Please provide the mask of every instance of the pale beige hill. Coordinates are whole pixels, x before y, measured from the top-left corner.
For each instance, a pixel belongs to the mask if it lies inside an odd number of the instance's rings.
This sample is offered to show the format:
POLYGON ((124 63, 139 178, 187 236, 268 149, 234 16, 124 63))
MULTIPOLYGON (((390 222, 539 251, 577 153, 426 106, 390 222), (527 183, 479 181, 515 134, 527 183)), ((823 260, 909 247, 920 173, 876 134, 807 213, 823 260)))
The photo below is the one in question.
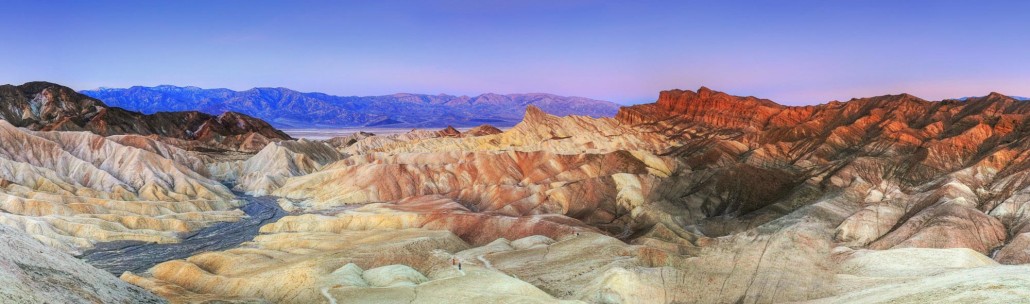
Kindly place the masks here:
POLYGON ((506 216, 474 213, 449 200, 438 198, 407 200, 396 205, 376 204, 328 215, 309 215, 290 216, 262 228, 262 234, 253 241, 235 249, 198 255, 183 261, 172 261, 157 265, 145 274, 125 274, 123 279, 151 290, 176 302, 253 299, 287 303, 369 302, 386 303, 407 303, 411 301, 430 303, 480 302, 554 303, 556 296, 567 299, 588 298, 601 290, 593 288, 574 295, 539 289, 533 285, 571 290, 592 286, 591 276, 612 269, 635 268, 654 263, 667 263, 663 251, 628 245, 615 239, 600 235, 571 219, 551 219, 541 216, 515 218, 506 216), (505 268, 527 262, 541 267, 510 272, 505 268), (477 257, 484 254, 497 261, 493 266, 477 257), (463 263, 461 271, 452 263, 455 257, 463 263), (558 243, 540 233, 564 240, 558 243), (500 241, 504 244, 503 252, 496 250, 500 241), (573 280, 559 281, 564 276, 573 280), (604 269, 588 270, 600 266, 604 269), (517 240, 509 243, 506 238, 517 240))
POLYGON ((24 303, 164 303, 165 301, 145 290, 122 281, 99 269, 93 267, 64 253, 44 245, 26 235, 22 232, 0 224, 0 282, 0 302, 9 304, 24 303))
POLYGON ((329 164, 344 158, 343 154, 324 142, 302 139, 295 141, 282 141, 270 143, 259 152, 243 161, 213 162, 209 164, 208 170, 212 175, 221 180, 233 183, 236 189, 255 196, 267 195, 279 188, 284 184, 287 178, 306 175, 317 171, 329 164))
POLYGON ((175 302, 196 302, 208 300, 261 300, 280 303, 346 303, 371 301, 379 303, 410 302, 444 303, 457 301, 550 303, 555 299, 533 286, 502 274, 473 267, 465 268, 463 273, 450 264, 450 253, 469 248, 466 243, 448 231, 411 228, 379 230, 343 230, 335 232, 320 232, 312 231, 265 234, 235 249, 198 255, 183 261, 172 261, 157 265, 143 276, 127 273, 121 278, 149 289, 175 302), (469 285, 479 286, 474 293, 469 290, 469 285))
POLYGON ((109 173, 123 182, 131 186, 131 190, 137 194, 141 200, 156 200, 171 201, 196 199, 219 200, 231 199, 233 196, 224 186, 197 173, 174 160, 144 149, 136 149, 88 132, 34 132, 32 135, 57 144, 59 148, 77 158, 90 163, 96 168, 109 173))
POLYGON ((363 139, 342 150, 350 154, 362 154, 374 152, 387 152, 391 153, 410 152, 465 151, 490 151, 505 150, 528 151, 547 151, 562 154, 601 153, 622 150, 632 151, 637 150, 651 151, 657 153, 670 147, 672 143, 666 137, 656 134, 640 132, 630 126, 611 118, 594 118, 583 116, 572 116, 558 117, 548 114, 533 106, 529 106, 523 121, 514 127, 502 133, 468 137, 442 137, 432 132, 426 131, 388 137, 374 136, 363 139))
POLYGON ((965 248, 942 249, 922 248, 905 248, 880 251, 842 249, 838 254, 842 255, 842 268, 836 279, 840 295, 805 302, 810 303, 1014 303, 1023 302, 1030 294, 1030 281, 1024 274, 1030 270, 1030 266, 1016 266, 1000 265, 986 256, 965 248))
POLYGON ((580 231, 595 231, 590 227, 575 219, 559 215, 540 215, 510 216, 498 214, 473 212, 464 206, 440 195, 411 197, 392 204, 371 204, 351 209, 342 208, 322 210, 317 214, 304 214, 285 217, 275 223, 266 225, 261 228, 261 233, 282 233, 327 232, 334 233, 350 230, 388 230, 418 228, 437 230, 447 230, 474 245, 482 245, 499 238, 519 238, 530 235, 540 235, 557 238, 580 231))
POLYGON ((159 137, 155 136, 125 135, 115 135, 106 137, 109 140, 114 141, 122 145, 133 147, 151 152, 181 164, 202 175, 208 176, 207 165, 214 161, 210 156, 194 151, 189 151, 161 141, 159 137))
POLYGON ((384 135, 356 134, 346 138, 341 138, 337 140, 331 140, 328 142, 342 152, 353 155, 388 149, 387 147, 402 145, 408 142, 419 141, 424 139, 437 138, 441 137, 439 133, 427 130, 416 129, 405 133, 384 135))
POLYGON ((16 128, 0 120, 0 212, 0 222, 22 229, 46 244, 75 254, 102 241, 131 240, 166 243, 178 241, 178 233, 194 230, 217 221, 233 221, 244 215, 235 209, 240 204, 229 190, 219 183, 202 176, 181 163, 150 151, 160 151, 173 155, 183 152, 154 143, 146 150, 120 144, 116 141, 86 132, 34 132, 16 128))
POLYGON ((747 287, 777 288, 763 295, 769 301, 797 300, 831 291, 834 271, 829 260, 829 242, 795 243, 800 238, 812 238, 813 234, 797 227, 768 236, 751 236, 717 241, 700 250, 689 250, 678 243, 682 239, 665 231, 653 231, 640 239, 643 244, 632 245, 598 233, 570 219, 562 220, 538 215, 518 218, 472 212, 447 199, 410 199, 393 204, 374 204, 351 210, 330 211, 325 215, 308 214, 288 217, 262 228, 262 235, 239 248, 194 256, 184 261, 172 261, 158 265, 145 274, 126 274, 122 278, 176 301, 227 300, 255 299, 289 303, 368 301, 406 302, 415 299, 434 303, 457 299, 488 302, 505 301, 551 302, 556 298, 594 303, 719 302, 761 292, 747 287), (796 283, 777 287, 771 278, 789 279, 796 283), (465 278, 451 264, 455 258, 463 264, 465 278))
POLYGON ((563 155, 546 152, 456 152, 386 154, 380 153, 354 156, 330 165, 315 173, 290 179, 274 194, 286 199, 281 201, 285 210, 319 211, 354 204, 395 201, 423 195, 441 195, 462 203, 471 210, 509 216, 544 214, 564 215, 620 233, 630 229, 652 225, 655 219, 665 220, 665 206, 659 203, 653 204, 647 200, 659 185, 660 179, 676 169, 676 162, 644 152, 615 152, 604 154, 563 155))

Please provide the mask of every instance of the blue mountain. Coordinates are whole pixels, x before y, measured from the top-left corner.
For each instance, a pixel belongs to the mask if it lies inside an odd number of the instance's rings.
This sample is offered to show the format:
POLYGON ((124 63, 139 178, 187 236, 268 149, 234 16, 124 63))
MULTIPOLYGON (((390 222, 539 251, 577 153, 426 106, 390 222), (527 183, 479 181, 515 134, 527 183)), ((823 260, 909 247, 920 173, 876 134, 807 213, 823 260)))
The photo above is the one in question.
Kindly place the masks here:
POLYGON ((81 93, 100 100, 108 105, 146 113, 194 110, 217 115, 229 111, 242 113, 265 120, 274 126, 284 128, 329 127, 444 127, 449 125, 463 127, 491 124, 497 126, 512 126, 521 120, 527 106, 532 105, 554 115, 581 115, 595 117, 612 117, 618 110, 619 106, 611 102, 579 97, 570 97, 539 93, 523 94, 484 94, 472 97, 467 96, 411 94, 397 94, 381 96, 336 96, 320 93, 305 93, 283 88, 256 88, 244 91, 163 85, 154 87, 106 88, 81 91, 81 93))

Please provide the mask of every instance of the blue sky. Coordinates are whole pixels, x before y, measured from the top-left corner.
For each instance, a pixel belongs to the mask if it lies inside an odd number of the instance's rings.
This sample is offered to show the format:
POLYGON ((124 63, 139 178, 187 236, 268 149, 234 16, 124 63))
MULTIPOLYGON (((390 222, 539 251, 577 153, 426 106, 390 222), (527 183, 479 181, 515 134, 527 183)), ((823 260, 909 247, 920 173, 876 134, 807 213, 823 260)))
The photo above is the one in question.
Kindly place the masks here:
POLYGON ((857 97, 906 92, 929 99, 982 95, 992 91, 1015 95, 1030 95, 1030 17, 1030 1, 701 1, 574 1, 181 1, 6 1, 0 16, 0 84, 47 80, 80 89, 168 84, 239 89, 268 86, 343 95, 376 95, 400 92, 462 94, 540 92, 590 97, 624 103, 651 102, 661 89, 695 89, 701 85, 739 95, 755 95, 786 104, 810 104, 857 97))

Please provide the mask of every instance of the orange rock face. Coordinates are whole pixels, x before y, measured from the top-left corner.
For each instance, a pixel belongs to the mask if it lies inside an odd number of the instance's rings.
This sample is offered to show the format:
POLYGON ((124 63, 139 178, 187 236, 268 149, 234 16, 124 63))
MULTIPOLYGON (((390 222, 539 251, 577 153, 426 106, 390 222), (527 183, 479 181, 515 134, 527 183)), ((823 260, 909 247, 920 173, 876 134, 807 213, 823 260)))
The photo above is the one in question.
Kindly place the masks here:
MULTIPOLYGON (((738 196, 729 200, 705 198, 708 204, 716 204, 710 215, 732 215, 736 217, 762 217, 765 209, 785 203, 799 207, 830 195, 854 213, 838 224, 837 241, 882 249, 896 247, 970 248, 986 254, 1005 244, 1007 234, 1021 233, 1027 218, 1016 212, 1023 205, 1014 201, 1030 185, 1025 180, 1027 161, 1024 151, 1029 146, 1030 104, 996 93, 966 100, 926 101, 907 94, 875 97, 803 107, 790 107, 751 97, 738 97, 702 88, 697 92, 675 90, 662 92, 657 103, 624 108, 616 117, 622 122, 643 130, 663 134, 684 144, 669 151, 695 169, 703 169, 713 183, 698 192, 713 195, 720 192, 738 196), (812 195, 807 201, 798 197, 812 195)), ((1026 246, 1018 241, 1011 246, 1026 246)))

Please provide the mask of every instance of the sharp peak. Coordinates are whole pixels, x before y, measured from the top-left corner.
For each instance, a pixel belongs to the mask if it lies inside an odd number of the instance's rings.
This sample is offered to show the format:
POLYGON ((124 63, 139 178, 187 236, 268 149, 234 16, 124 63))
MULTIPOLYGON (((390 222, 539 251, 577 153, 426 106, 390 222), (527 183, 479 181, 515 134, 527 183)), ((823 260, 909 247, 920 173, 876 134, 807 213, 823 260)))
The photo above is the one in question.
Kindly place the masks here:
POLYGON ((1007 98, 1011 98, 1015 99, 1012 96, 1004 94, 994 91, 993 91, 988 94, 984 97, 993 97, 998 98, 996 97, 1007 98))
MULTIPOLYGON (((261 120, 252 116, 242 113, 234 111, 227 111, 215 116, 219 119, 226 119, 230 118, 234 119, 253 120, 261 120)), ((188 111, 191 112, 197 112, 195 111, 188 111)))
POLYGON ((70 88, 66 86, 59 84, 51 82, 43 81, 30 81, 20 85, 16 85, 10 84, 13 86, 17 86, 25 88, 33 87, 34 88, 48 88, 52 87, 63 88, 70 88))
POLYGON ((265 90, 280 91, 284 91, 299 92, 299 91, 284 87, 254 87, 243 91, 260 91, 265 90))
POLYGON ((30 81, 32 82, 27 82, 21 85, 8 85, 10 86, 19 88, 21 90, 36 93, 41 92, 48 89, 67 90, 72 91, 78 93, 74 89, 60 84, 44 81, 30 81))
POLYGON ((990 92, 989 94, 981 96, 968 96, 959 98, 955 98, 947 99, 946 100, 970 101, 981 100, 995 100, 999 99, 1006 100, 1026 100, 1026 98, 1015 96, 1007 95, 1002 93, 996 92, 990 92))
POLYGON ((879 96, 877 97, 894 97, 908 99, 913 99, 926 100, 915 95, 908 93, 900 93, 898 94, 891 94, 879 96))
POLYGON ((531 120, 546 118, 551 115, 534 105, 527 105, 524 118, 524 121, 531 120))
POLYGON ((506 97, 510 95, 511 94, 504 94, 489 92, 485 93, 482 93, 477 95, 476 97, 491 96, 504 96, 506 97))
POLYGON ((62 85, 51 82, 45 81, 30 81, 23 84, 21 85, 24 86, 52 86, 67 87, 62 85))
POLYGON ((906 93, 898 93, 896 94, 888 94, 875 96, 863 97, 859 97, 851 98, 848 102, 854 101, 865 100, 912 100, 924 102, 930 102, 927 100, 912 94, 906 93))

